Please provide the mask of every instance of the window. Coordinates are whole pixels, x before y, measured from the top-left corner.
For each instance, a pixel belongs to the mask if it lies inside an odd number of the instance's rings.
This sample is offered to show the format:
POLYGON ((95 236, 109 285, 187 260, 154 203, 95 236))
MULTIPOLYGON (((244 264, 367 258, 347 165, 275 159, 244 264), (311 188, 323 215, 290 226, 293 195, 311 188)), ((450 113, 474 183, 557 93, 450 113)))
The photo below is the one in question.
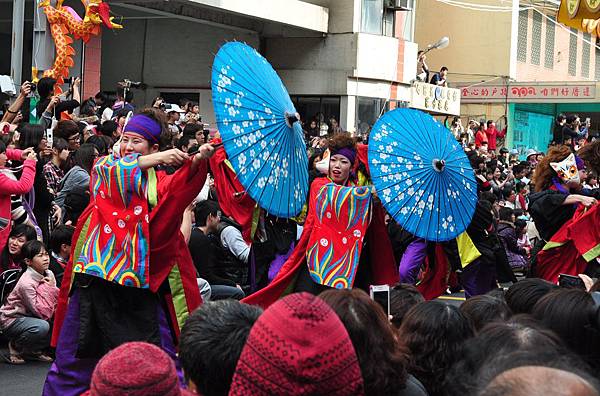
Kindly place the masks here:
POLYGON ((577 48, 578 34, 576 29, 572 28, 570 30, 569 49, 568 72, 570 76, 576 76, 577 64, 577 48))
POLYGON ((396 12, 393 10, 386 9, 384 12, 383 19, 383 35, 391 37, 394 37, 395 33, 395 18, 396 12))
POLYGON ((356 130, 359 135, 364 136, 368 134, 375 123, 382 113, 383 110, 386 103, 385 99, 365 97, 356 97, 356 130))
MULTIPOLYGON (((331 117, 335 118, 339 123, 340 119, 340 97, 338 96, 327 97, 315 96, 292 96, 292 101, 302 120, 306 123, 310 123, 311 120, 315 119, 324 123, 328 122, 331 117)), ((342 127, 346 127, 344 124, 342 127)))
POLYGON ((592 38, 591 34, 585 33, 583 35, 584 42, 582 44, 582 52, 581 75, 582 77, 589 78, 590 72, 590 64, 591 46, 589 43, 591 42, 592 38))
POLYGON ((550 17, 553 21, 547 20, 546 23, 546 30, 545 49, 545 53, 544 66, 549 69, 553 69, 554 63, 554 56, 555 34, 555 17, 550 17))
POLYGON ((527 43, 528 21, 528 10, 521 10, 519 13, 518 31, 517 46, 517 60, 521 62, 526 62, 527 58, 527 43))
POLYGON ((378 34, 382 34, 383 30, 383 0, 362 0, 361 21, 361 32, 367 33, 378 34))
POLYGON ((531 55, 531 63, 535 65, 540 65, 541 51, 542 22, 542 16, 539 11, 534 11, 532 21, 532 32, 531 55))

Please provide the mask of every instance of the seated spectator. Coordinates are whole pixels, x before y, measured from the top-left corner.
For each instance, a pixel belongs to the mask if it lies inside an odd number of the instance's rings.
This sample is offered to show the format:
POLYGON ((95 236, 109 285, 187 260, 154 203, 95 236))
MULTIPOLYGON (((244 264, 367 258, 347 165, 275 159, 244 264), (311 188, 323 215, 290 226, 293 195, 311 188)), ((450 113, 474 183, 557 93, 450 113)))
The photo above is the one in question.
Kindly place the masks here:
POLYGON ((299 395, 364 395, 364 389, 359 362, 350 338, 343 324, 333 310, 323 300, 307 293, 295 293, 287 296, 270 306, 259 318, 252 328, 237 365, 229 394, 233 396, 299 395))
POLYGON ((414 285, 400 283, 390 289, 390 308, 391 322, 394 327, 399 328, 406 313, 415 305, 424 301, 424 298, 414 285))
POLYGON ((54 315, 56 308, 59 290, 56 286, 56 282, 53 273, 48 269, 49 263, 48 253, 43 244, 36 240, 27 242, 23 247, 23 259, 27 268, 8 297, 6 302, 0 309, 0 326, 5 337, 9 338, 9 355, 6 361, 11 364, 24 364, 26 359, 49 362, 53 360, 43 352, 49 346, 50 336, 50 321, 54 315))
POLYGON ((90 144, 83 144, 77 151, 75 155, 73 168, 67 172, 62 181, 60 186, 61 188, 55 199, 55 203, 62 209, 64 214, 65 208, 65 198, 69 193, 77 188, 89 189, 90 175, 94 162, 98 156, 98 151, 94 145, 90 144))
POLYGON ((180 388, 176 368, 172 359, 160 348, 155 345, 143 342, 129 342, 119 346, 108 353, 99 361, 94 370, 91 381, 90 389, 81 396, 114 396, 118 395, 161 396, 182 396, 193 395, 193 393, 180 388))
POLYGON ((515 209, 516 195, 514 190, 510 187, 505 187, 502 191, 502 197, 503 199, 502 204, 505 208, 509 208, 513 210, 515 209))
POLYGON ((57 287, 61 286, 63 275, 71 253, 71 245, 74 232, 74 227, 65 225, 60 225, 53 230, 50 237, 49 248, 50 246, 50 269, 54 274, 56 279, 57 287))
POLYGON ((245 304, 232 300, 206 302, 190 315, 182 328, 179 346, 179 357, 190 390, 206 396, 228 395, 230 386, 237 363, 252 327, 262 312, 261 308, 245 304))
POLYGON ((467 300, 460 306, 460 310, 469 320, 476 334, 486 325, 493 322, 504 322, 510 317, 511 313, 504 299, 497 298, 489 295, 478 295, 467 300))
POLYGON ((505 296, 506 301, 512 313, 515 314, 525 313, 530 314, 533 310, 534 305, 545 295, 551 291, 558 288, 558 286, 539 278, 526 278, 510 286, 505 296))
POLYGON ((322 293, 318 296, 329 305, 336 313, 346 328, 359 360, 365 388, 365 395, 387 395, 391 394, 400 395, 428 395, 421 383, 412 376, 407 375, 406 369, 408 361, 406 353, 401 348, 383 309, 363 291, 359 289, 341 290, 332 289, 322 293))
POLYGON ((399 330, 399 340, 409 351, 410 355, 409 372, 417 378, 425 387, 430 395, 442 395, 444 389, 443 382, 447 372, 450 368, 462 355, 464 341, 472 337, 473 332, 468 319, 458 308, 439 301, 427 301, 418 304, 409 310, 405 317, 399 330))
POLYGON ((241 300, 245 295, 241 288, 230 276, 223 264, 227 264, 218 260, 221 246, 215 239, 214 235, 218 233, 218 229, 220 222, 220 212, 217 202, 206 200, 198 203, 194 210, 196 225, 192 230, 188 245, 194 264, 196 267, 199 277, 208 281, 211 287, 211 296, 212 300, 231 298, 241 300))
POLYGON ((37 234, 34 228, 25 224, 20 224, 13 227, 8 236, 7 242, 0 255, 0 274, 7 270, 18 269, 22 269, 22 248, 25 243, 37 239, 37 234))
POLYGON ((591 295, 584 290, 559 288, 548 293, 540 299, 533 308, 532 315, 559 336, 571 350, 576 353, 589 364, 597 372, 600 368, 600 334, 596 314, 598 309, 591 295))
POLYGON ((514 223, 515 221, 515 216, 513 210, 507 207, 501 207, 499 210, 499 223, 497 227, 498 236, 506 253, 510 267, 514 270, 523 270, 527 265, 527 252, 525 249, 518 246, 518 239, 514 223))

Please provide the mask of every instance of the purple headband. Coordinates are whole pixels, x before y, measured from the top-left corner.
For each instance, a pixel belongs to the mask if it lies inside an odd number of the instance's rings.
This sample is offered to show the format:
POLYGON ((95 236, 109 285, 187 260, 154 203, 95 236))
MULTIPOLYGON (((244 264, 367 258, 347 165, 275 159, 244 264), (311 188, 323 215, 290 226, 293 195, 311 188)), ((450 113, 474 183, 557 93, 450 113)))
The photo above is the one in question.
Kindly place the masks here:
POLYGON ((149 117, 144 115, 137 115, 132 117, 126 125, 125 124, 124 132, 130 132, 137 133, 150 142, 154 144, 158 144, 160 135, 162 130, 161 126, 155 121, 149 117))
POLYGON ((578 170, 582 170, 585 169, 585 166, 584 162, 580 157, 576 156, 575 157, 576 165, 578 170))
POLYGON ((346 147, 341 148, 341 149, 334 151, 331 152, 331 156, 336 155, 341 155, 345 157, 353 164, 354 164, 356 157, 356 150, 346 147))

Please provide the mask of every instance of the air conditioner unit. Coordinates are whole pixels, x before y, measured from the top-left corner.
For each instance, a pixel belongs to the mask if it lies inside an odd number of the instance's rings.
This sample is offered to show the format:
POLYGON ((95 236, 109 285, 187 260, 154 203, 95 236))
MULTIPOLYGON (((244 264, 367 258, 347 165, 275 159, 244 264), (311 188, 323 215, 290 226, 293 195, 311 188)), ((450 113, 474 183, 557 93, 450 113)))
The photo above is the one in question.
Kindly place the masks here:
POLYGON ((413 9, 414 7, 414 0, 385 0, 385 8, 398 11, 409 11, 413 9))

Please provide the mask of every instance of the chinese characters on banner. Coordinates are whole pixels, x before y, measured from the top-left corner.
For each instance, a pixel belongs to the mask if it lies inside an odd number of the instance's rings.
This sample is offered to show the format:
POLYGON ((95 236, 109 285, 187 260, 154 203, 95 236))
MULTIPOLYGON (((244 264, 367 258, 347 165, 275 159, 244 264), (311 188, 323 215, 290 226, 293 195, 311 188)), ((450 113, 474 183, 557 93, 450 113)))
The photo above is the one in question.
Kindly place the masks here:
POLYGON ((495 102, 509 100, 521 101, 565 100, 574 100, 595 99, 595 85, 551 85, 547 85, 520 85, 500 86, 477 86, 460 88, 462 102, 480 102, 484 101, 495 102))

